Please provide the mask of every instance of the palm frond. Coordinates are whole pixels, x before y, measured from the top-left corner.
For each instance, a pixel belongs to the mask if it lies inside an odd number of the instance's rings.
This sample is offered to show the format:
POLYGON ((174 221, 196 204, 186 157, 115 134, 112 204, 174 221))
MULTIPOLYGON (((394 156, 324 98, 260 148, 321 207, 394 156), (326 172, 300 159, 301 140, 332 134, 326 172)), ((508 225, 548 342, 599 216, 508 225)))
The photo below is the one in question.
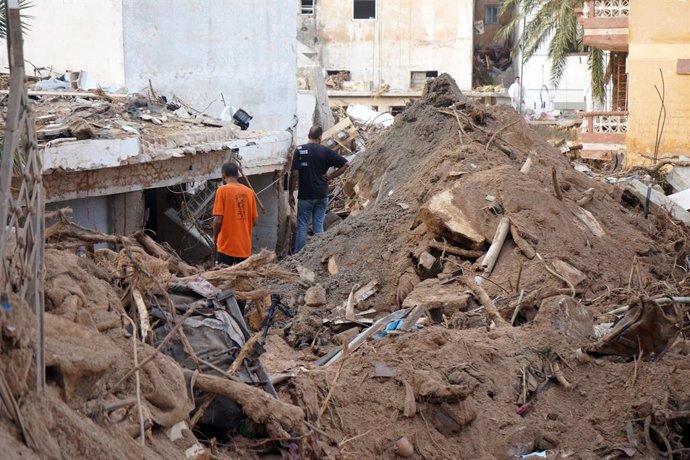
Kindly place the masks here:
POLYGON ((568 54, 583 50, 583 31, 578 22, 578 15, 575 9, 582 5, 582 0, 506 0, 501 9, 502 13, 513 11, 514 15, 512 20, 502 27, 497 34, 497 39, 502 41, 514 35, 516 30, 522 29, 513 48, 513 56, 518 51, 522 52, 522 58, 525 62, 531 58, 545 46, 551 63, 551 85, 558 86, 566 67, 568 54))
POLYGON ((562 77, 566 67, 567 61, 567 56, 574 51, 578 51, 581 44, 581 40, 578 33, 579 25, 577 22, 577 15, 571 2, 563 1, 558 12, 557 23, 557 28, 549 47, 549 55, 551 62, 551 84, 555 87, 557 87, 562 77))
MULTIPOLYGON (((6 39, 7 33, 6 0, 0 0, 0 39, 6 39)), ((33 0, 19 0, 19 7, 22 11, 33 7, 34 5, 33 0)), ((24 21, 24 19, 33 19, 33 16, 26 15, 22 13, 22 29, 25 34, 30 28, 29 21, 24 21)))
POLYGON ((603 103, 605 98, 605 82, 604 59, 604 53, 601 49, 590 47, 589 48, 588 64, 591 76, 592 94, 593 98, 603 103))

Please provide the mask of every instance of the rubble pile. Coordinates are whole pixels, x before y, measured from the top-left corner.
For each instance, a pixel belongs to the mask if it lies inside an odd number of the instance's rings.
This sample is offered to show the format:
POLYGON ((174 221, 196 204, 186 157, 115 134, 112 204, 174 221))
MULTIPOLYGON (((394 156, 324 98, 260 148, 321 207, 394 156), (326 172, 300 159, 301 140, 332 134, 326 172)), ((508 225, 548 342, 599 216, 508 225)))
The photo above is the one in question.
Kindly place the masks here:
POLYGON ((651 208, 648 217, 637 195, 576 172, 560 151, 535 134, 513 110, 476 104, 466 99, 449 76, 443 75, 426 85, 423 97, 404 112, 354 160, 347 174, 334 189, 346 218, 310 240, 302 252, 279 262, 266 250, 237 265, 206 270, 189 265, 141 231, 129 236, 101 234, 71 223, 63 211, 50 215, 46 230, 45 319, 46 393, 33 392, 34 319, 27 305, 15 297, 5 301, 0 319, 0 397, 2 401, 0 443, 11 458, 257 458, 280 455, 284 458, 498 458, 689 458, 690 404, 688 345, 688 229, 661 208, 651 208))
POLYGON ((393 126, 356 159, 338 187, 346 193, 349 217, 319 237, 313 237, 302 252, 282 264, 298 271, 311 287, 306 291, 293 285, 273 285, 298 311, 284 338, 317 368, 295 377, 293 395, 333 395, 323 416, 313 417, 315 401, 301 401, 307 417, 340 442, 356 438, 341 451, 360 458, 389 456, 401 435, 413 444, 419 458, 508 458, 547 451, 548 458, 618 458, 634 451, 651 457, 686 447, 687 411, 690 395, 682 382, 690 376, 683 325, 687 323, 687 229, 659 208, 646 218, 640 199, 626 191, 594 180, 575 170, 559 151, 534 132, 510 108, 481 106, 466 99, 446 74, 427 85, 423 98, 397 117, 393 126), (657 422, 669 411, 675 413, 671 426, 657 422), (319 302, 311 302, 313 289, 319 291, 319 302), (662 437, 646 434, 664 430, 662 437))
MULTIPOLYGON (((237 302, 250 300, 256 313, 266 300, 271 305, 270 292, 260 286, 267 279, 294 281, 298 276, 275 265, 275 254, 264 251, 239 266, 206 272, 191 266, 141 232, 126 236, 100 234, 70 222, 65 210, 50 214, 45 257, 45 353, 47 386, 43 396, 34 391, 35 320, 29 307, 15 296, 7 301, 0 318, 2 339, 0 391, 10 418, 0 417, 3 428, 2 446, 12 454, 7 458, 149 458, 194 460, 229 457, 212 444, 200 442, 197 435, 209 432, 225 441, 230 434, 249 440, 244 444, 264 446, 266 438, 307 438, 302 409, 277 399, 272 381, 259 360, 263 341, 260 334, 252 334, 241 313, 237 302), (118 250, 97 247, 105 243, 118 250)), ((258 331, 264 327, 259 316, 258 331)))

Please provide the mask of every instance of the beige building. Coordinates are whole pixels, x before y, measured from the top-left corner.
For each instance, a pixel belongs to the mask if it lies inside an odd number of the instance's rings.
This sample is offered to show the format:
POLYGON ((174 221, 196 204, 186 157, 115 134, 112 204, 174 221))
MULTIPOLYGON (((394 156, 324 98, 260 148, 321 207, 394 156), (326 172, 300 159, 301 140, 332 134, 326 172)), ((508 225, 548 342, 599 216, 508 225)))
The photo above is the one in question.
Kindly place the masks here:
POLYGON ((690 155, 690 5, 687 1, 669 0, 584 0, 583 11, 584 43, 610 52, 607 74, 610 78, 611 90, 603 110, 586 112, 582 136, 584 159, 611 159, 616 152, 626 150, 627 166, 651 162, 649 158, 654 156, 657 139, 657 125, 661 108, 661 101, 655 87, 661 91, 665 85, 665 124, 657 156, 690 155))
POLYGON ((344 103, 363 103, 376 106, 381 110, 404 105, 406 101, 417 96, 427 79, 446 72, 454 77, 461 89, 472 89, 473 19, 474 2, 470 0, 436 0, 431 2, 422 0, 299 0, 298 37, 301 42, 315 50, 321 64, 331 76, 338 75, 336 86, 329 93, 332 101, 340 100, 344 103))

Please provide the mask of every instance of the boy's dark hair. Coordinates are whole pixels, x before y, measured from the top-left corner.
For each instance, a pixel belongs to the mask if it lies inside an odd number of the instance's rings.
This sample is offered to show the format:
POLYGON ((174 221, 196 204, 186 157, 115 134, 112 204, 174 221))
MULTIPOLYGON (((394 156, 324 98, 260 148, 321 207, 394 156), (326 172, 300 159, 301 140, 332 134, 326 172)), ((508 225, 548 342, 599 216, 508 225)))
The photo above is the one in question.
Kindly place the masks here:
POLYGON ((239 169, 238 167, 235 163, 229 162, 222 165, 222 176, 227 177, 239 177, 239 169))
POLYGON ((311 127, 308 134, 309 139, 316 140, 317 140, 322 136, 323 132, 323 131, 322 127, 316 125, 312 127, 311 127))

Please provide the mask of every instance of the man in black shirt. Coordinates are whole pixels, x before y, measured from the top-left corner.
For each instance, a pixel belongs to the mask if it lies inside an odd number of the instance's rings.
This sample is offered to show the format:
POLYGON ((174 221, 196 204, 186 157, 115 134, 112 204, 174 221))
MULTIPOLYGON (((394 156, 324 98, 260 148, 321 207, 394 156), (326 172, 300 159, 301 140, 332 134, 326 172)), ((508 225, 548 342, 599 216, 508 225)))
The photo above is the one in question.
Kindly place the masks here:
POLYGON ((320 144, 323 131, 320 126, 313 126, 308 133, 309 143, 296 147, 292 164, 289 185, 289 202, 293 211, 295 203, 294 192, 299 183, 297 214, 297 224, 294 253, 298 253, 306 243, 307 231, 308 226, 311 220, 314 234, 323 233, 323 226, 328 205, 328 182, 340 175, 348 168, 347 160, 332 150, 320 144), (337 168, 334 172, 326 174, 331 167, 337 168))

